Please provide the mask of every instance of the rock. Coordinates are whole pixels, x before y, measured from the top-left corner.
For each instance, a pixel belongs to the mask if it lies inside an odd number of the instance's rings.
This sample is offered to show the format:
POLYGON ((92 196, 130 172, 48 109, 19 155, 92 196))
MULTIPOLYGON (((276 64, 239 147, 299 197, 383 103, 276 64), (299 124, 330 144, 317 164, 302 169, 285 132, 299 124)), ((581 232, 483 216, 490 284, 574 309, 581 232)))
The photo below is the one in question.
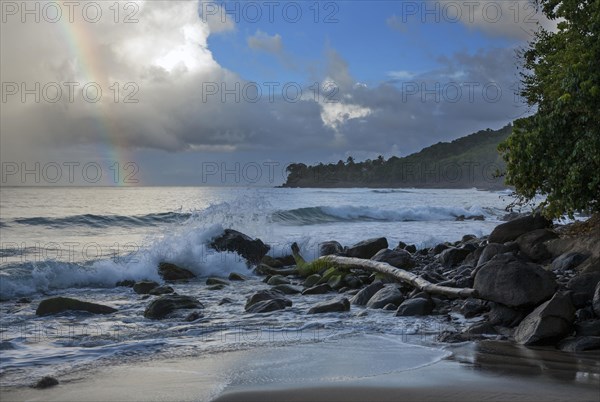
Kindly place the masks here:
POLYGON ((233 272, 229 274, 228 279, 231 281, 244 281, 248 279, 244 276, 240 274, 233 272))
POLYGON ((398 245, 395 249, 397 250, 404 249, 407 247, 407 244, 401 241, 399 241, 398 245))
POLYGON ((478 237, 472 234, 467 234, 462 236, 461 242, 464 243, 471 241, 469 240, 474 240, 478 237))
POLYGON ((321 275, 317 274, 312 274, 306 278, 303 284, 304 287, 308 288, 314 286, 321 281, 322 278, 321 275))
POLYGON ((561 271, 570 270, 576 267, 583 262, 588 258, 588 256, 577 252, 569 252, 561 255, 555 259, 552 263, 552 270, 556 270, 561 271))
POLYGON ((493 334, 493 335, 497 334, 497 332, 493 325, 488 322, 479 322, 470 326, 464 330, 464 333, 476 335, 489 334, 493 334))
POLYGON ((505 252, 506 248, 504 244, 496 243, 490 243, 485 247, 480 256, 477 262, 476 266, 480 266, 492 259, 492 258, 498 254, 501 254, 505 252))
POLYGON ((207 288, 205 289, 212 291, 225 289, 224 288, 227 286, 223 284, 214 284, 216 285, 207 286, 207 288))
POLYGON ((272 299, 270 300, 266 300, 260 301, 251 305, 250 307, 246 308, 246 312, 251 313, 265 313, 285 309, 288 305, 284 300, 280 299, 272 299))
POLYGON ((194 311, 187 315, 185 319, 183 319, 187 322, 192 322, 204 317, 204 316, 201 312, 197 311, 194 311))
POLYGON ((350 310, 350 301, 346 298, 342 298, 340 299, 336 299, 319 303, 315 305, 309 309, 308 314, 313 314, 333 312, 345 312, 350 310))
POLYGON ((139 281, 134 284, 133 287, 134 292, 138 294, 149 294, 151 290, 159 286, 158 282, 152 281, 139 281))
POLYGON ((418 298, 416 299, 409 299, 404 301, 398 308, 396 312, 396 316, 422 316, 430 314, 432 312, 435 305, 431 299, 418 298))
POLYGON ((577 336, 600 336, 600 319, 589 319, 591 320, 582 321, 575 324, 575 331, 577 336))
POLYGON ((600 318, 600 282, 599 282, 596 287, 593 298, 592 304, 593 310, 596 315, 596 316, 600 318))
POLYGON ((490 310, 487 302, 479 299, 469 298, 462 303, 459 309, 460 313, 466 318, 471 318, 482 314, 490 310))
POLYGON ((275 286, 276 285, 286 285, 291 283, 284 277, 280 275, 272 275, 267 282, 267 284, 275 286))
POLYGON ((124 280, 116 282, 115 286, 118 287, 133 287, 136 282, 133 280, 124 280))
POLYGON ((155 319, 162 319, 174 311, 182 309, 190 309, 205 308, 199 301, 192 297, 188 296, 171 294, 169 295, 164 295, 152 301, 147 307, 144 313, 144 318, 155 319))
POLYGON ((488 243, 504 243, 515 239, 525 233, 538 229, 543 229, 551 226, 552 222, 548 220, 539 214, 529 215, 512 220, 496 226, 488 238, 488 243))
POLYGON ((214 277, 210 277, 206 279, 206 285, 221 285, 226 286, 230 284, 229 281, 226 280, 221 278, 214 277))
POLYGON ((453 331, 442 331, 437 337, 437 342, 448 343, 460 343, 479 339, 482 337, 479 335, 465 333, 461 333, 453 331))
POLYGON ((351 298, 350 302, 355 305, 359 305, 363 306, 367 304, 368 302, 373 296, 376 293, 384 287, 384 284, 380 282, 375 282, 362 289, 354 296, 351 298))
POLYGON ((575 307, 584 307, 585 305, 593 300, 596 285, 600 282, 600 272, 595 272, 591 273, 584 273, 576 276, 569 280, 566 287, 572 291, 571 297, 575 307))
POLYGON ((272 257, 268 255, 266 255, 262 257, 261 262, 262 263, 274 268, 281 268, 285 265, 279 260, 272 257))
POLYGON ((388 304, 392 303, 393 304, 398 305, 404 301, 404 297, 396 285, 386 285, 375 293, 369 300, 366 305, 366 306, 370 308, 379 309, 384 307, 388 304))
POLYGON ((546 260, 551 257, 551 254, 544 243, 545 241, 557 238, 559 236, 554 232, 547 229, 537 229, 520 235, 516 240, 522 253, 534 262, 538 262, 546 260))
POLYGON ((568 352, 578 352, 590 350, 596 350, 600 349, 600 336, 585 336, 581 337, 572 337, 566 338, 559 343, 558 348, 563 351, 568 352))
POLYGON ((246 259, 251 263, 259 263, 269 250, 269 246, 264 244, 260 239, 253 239, 243 233, 230 229, 225 229, 224 233, 211 241, 210 246, 218 251, 228 251, 237 253, 246 259))
POLYGON ((302 291, 302 295, 321 294, 323 294, 332 291, 332 288, 327 284, 319 284, 321 285, 316 285, 312 287, 306 289, 302 291))
POLYGON ((222 299, 221 299, 218 304, 219 305, 229 304, 233 303, 233 300, 230 298, 226 297, 222 299))
POLYGON ((408 246, 404 247, 404 250, 412 254, 416 253, 417 249, 416 245, 412 244, 410 245, 406 245, 408 246))
POLYGON ((557 287, 553 274, 534 264, 522 262, 510 254, 501 254, 496 256, 479 268, 475 276, 474 288, 482 299, 493 301, 513 307, 528 305, 536 305, 552 296, 557 287))
POLYGON ((287 255, 285 256, 274 258, 278 261, 281 262, 281 263, 284 267, 291 266, 295 265, 295 260, 293 256, 291 255, 287 255))
POLYGON ((119 311, 112 307, 94 303, 86 302, 71 298, 63 297, 55 297, 47 299, 41 301, 36 310, 36 315, 41 316, 55 314, 67 311, 82 311, 94 314, 110 314, 119 311))
POLYGON ((276 291, 280 292, 284 294, 297 294, 301 293, 301 289, 291 285, 287 284, 282 284, 280 285, 274 286, 272 289, 276 291))
POLYGON ((443 266, 448 267, 456 266, 465 260, 465 259, 472 251, 467 249, 461 248, 456 248, 452 247, 447 249, 440 253, 437 259, 443 266))
POLYGON ((28 304, 32 302, 33 301, 29 298, 25 297, 20 297, 16 302, 16 304, 28 304))
POLYGON ((398 305, 391 303, 389 303, 383 307, 383 310, 388 311, 392 311, 397 309, 398 307, 398 305))
POLYGON ((174 289, 172 287, 168 286, 164 285, 166 286, 159 286, 154 288, 150 290, 149 294, 152 295, 162 295, 167 294, 174 293, 174 289))
POLYGON ((246 311, 255 304, 262 301, 273 300, 279 300, 283 302, 287 306, 292 306, 292 302, 290 299, 286 298, 284 294, 274 290, 261 290, 251 296, 247 301, 245 307, 246 311))
POLYGON ((333 289, 337 290, 341 288, 344 284, 343 279, 341 275, 332 275, 327 282, 328 285, 333 289))
POLYGON ((59 384, 59 381, 55 378, 50 376, 46 376, 42 378, 33 386, 33 388, 40 389, 44 389, 49 388, 55 386, 59 384))
POLYGON ((516 326, 527 316, 527 312, 521 309, 520 310, 516 310, 498 303, 493 303, 489 313, 487 315, 488 320, 490 324, 495 325, 507 327, 511 328, 516 326))
POLYGON ((584 308, 578 309, 575 314, 576 316, 576 320, 579 321, 583 321, 592 319, 596 316, 592 308, 592 306, 587 306, 584 308))
POLYGON ((340 243, 336 241, 327 241, 319 244, 319 256, 334 255, 343 254, 344 250, 344 249, 340 243))
POLYGON ((351 274, 349 274, 344 277, 344 281, 349 288, 352 289, 357 289, 362 286, 362 282, 355 276, 351 274))
POLYGON ((515 332, 514 337, 516 342, 525 345, 544 344, 551 343, 563 338, 570 333, 575 316, 575 311, 570 298, 567 294, 559 292, 555 294, 552 298, 539 306, 520 323, 515 332))
POLYGON ((385 237, 379 238, 374 238, 362 241, 354 245, 347 250, 346 255, 350 257, 369 259, 375 255, 379 250, 388 248, 388 243, 385 237))
POLYGON ((410 253, 404 250, 391 250, 386 248, 379 250, 372 258, 371 256, 371 260, 388 263, 388 264, 398 268, 407 269, 414 267, 415 263, 410 253))
POLYGON ((437 255, 447 249, 451 247, 450 246, 444 243, 439 243, 441 244, 437 244, 432 250, 434 255, 437 255))
POLYGON ((169 281, 173 281, 190 279, 195 278, 195 274, 188 270, 180 267, 174 264, 166 262, 161 262, 158 269, 159 273, 164 280, 169 281))

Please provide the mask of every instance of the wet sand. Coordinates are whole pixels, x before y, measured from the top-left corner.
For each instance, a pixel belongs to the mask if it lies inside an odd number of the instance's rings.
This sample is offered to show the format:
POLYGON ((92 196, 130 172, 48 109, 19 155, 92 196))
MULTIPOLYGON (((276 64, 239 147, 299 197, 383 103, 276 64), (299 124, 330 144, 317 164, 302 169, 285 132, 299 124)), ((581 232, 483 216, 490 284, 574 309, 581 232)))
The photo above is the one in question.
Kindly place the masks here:
POLYGON ((494 342, 470 343, 444 350, 403 344, 382 336, 365 336, 331 342, 242 350, 182 359, 119 365, 75 374, 62 378, 59 386, 47 390, 1 388, 1 401, 120 401, 127 400, 150 401, 324 401, 538 401, 598 401, 600 397, 600 351, 571 354, 541 348, 535 349, 494 342))

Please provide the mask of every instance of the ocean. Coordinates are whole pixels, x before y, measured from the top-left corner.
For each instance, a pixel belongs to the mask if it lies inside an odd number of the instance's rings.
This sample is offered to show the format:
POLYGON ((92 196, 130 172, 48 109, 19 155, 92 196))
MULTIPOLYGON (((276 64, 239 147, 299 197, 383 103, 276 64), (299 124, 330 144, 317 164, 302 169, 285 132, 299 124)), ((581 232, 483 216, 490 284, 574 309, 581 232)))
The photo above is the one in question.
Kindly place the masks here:
POLYGON ((386 236, 392 249, 401 241, 421 248, 445 241, 458 241, 466 234, 486 235, 500 222, 510 201, 509 191, 493 191, 434 189, 301 189, 221 187, 124 187, 88 188, 1 188, 0 195, 1 262, 0 267, 0 378, 3 386, 26 385, 43 375, 58 375, 80 369, 155 358, 159 356, 188 356, 201 353, 213 353, 276 344, 325 342, 353 334, 391 334, 403 336, 434 333, 461 320, 460 315, 448 320, 433 316, 419 319, 394 317, 388 311, 374 310, 362 315, 360 309, 344 315, 337 313, 309 316, 302 313, 321 298, 317 296, 302 296, 291 308, 271 314, 246 314, 242 308, 246 298, 258 289, 267 287, 236 254, 217 252, 207 247, 208 242, 225 228, 232 228, 270 244, 272 257, 287 255, 293 242, 298 242, 306 259, 318 257, 318 243, 334 239, 347 246, 368 238, 386 236), (151 321, 142 316, 149 301, 125 287, 114 287, 117 280, 161 280, 156 269, 161 260, 182 265, 194 272, 200 279, 173 286, 178 293, 197 297, 204 305, 203 318, 192 322, 172 320, 151 321), (117 308, 118 312, 110 315, 68 314, 40 318, 34 315, 38 302, 44 298, 59 295, 106 304, 117 308), (230 285, 221 290, 208 290, 204 279, 209 276, 227 277, 232 271, 249 276, 250 280, 230 285), (228 304, 218 304, 226 297, 233 301, 228 304))

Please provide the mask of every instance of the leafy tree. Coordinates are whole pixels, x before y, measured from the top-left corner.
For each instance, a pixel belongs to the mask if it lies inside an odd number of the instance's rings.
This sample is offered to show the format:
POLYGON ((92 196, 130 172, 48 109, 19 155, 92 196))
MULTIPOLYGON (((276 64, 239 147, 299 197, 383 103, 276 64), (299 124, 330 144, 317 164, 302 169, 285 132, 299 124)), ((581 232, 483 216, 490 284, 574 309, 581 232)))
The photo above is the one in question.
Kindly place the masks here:
POLYGON ((558 217, 565 213, 572 217, 575 211, 600 212, 600 0, 536 0, 538 6, 548 18, 559 21, 557 33, 541 29, 521 55, 524 70, 521 74, 522 89, 521 94, 530 106, 538 108, 535 115, 515 121, 512 134, 499 147, 506 162, 506 183, 515 187, 518 202, 528 202, 538 194, 546 195, 546 199, 540 207, 547 217, 558 217))

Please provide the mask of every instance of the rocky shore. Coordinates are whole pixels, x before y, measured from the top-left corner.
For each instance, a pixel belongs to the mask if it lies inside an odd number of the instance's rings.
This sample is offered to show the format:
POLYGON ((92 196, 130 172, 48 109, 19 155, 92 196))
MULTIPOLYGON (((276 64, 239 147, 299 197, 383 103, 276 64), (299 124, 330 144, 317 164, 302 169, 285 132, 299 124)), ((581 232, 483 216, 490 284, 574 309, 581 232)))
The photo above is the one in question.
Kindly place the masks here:
MULTIPOLYGON (((390 245, 385 237, 365 240, 350 246, 344 246, 334 240, 320 244, 319 259, 309 262, 304 260, 294 244, 289 256, 274 258, 268 255, 270 247, 261 241, 229 229, 213 240, 210 246, 216 250, 236 252, 248 261, 248 266, 270 287, 255 291, 239 308, 241 313, 261 314, 277 312, 288 308, 306 295, 320 295, 319 301, 303 313, 312 314, 347 312, 356 309, 381 309, 395 311, 395 316, 410 317, 434 315, 449 318, 450 314, 460 314, 468 319, 479 318, 476 322, 455 331, 443 331, 437 335, 437 342, 452 343, 488 339, 493 339, 525 345, 549 345, 566 352, 600 349, 600 219, 596 216, 583 223, 558 226, 538 215, 516 216, 497 226, 489 236, 464 235, 460 241, 439 244, 434 247, 421 249, 409 244, 390 245), (366 269, 367 264, 381 266, 395 275, 388 275, 366 269), (354 263, 336 265, 338 257, 354 263), (456 294, 437 291, 449 288, 458 290, 456 294), (413 280, 398 280, 397 272, 413 280)), ((165 282, 145 281, 124 281, 116 283, 149 300, 143 316, 149 320, 177 319, 192 322, 203 317, 204 304, 195 297, 177 294, 177 289, 196 279, 192 271, 163 260, 156 269, 165 282)), ((55 297, 40 301, 35 314, 43 316, 71 310, 99 314, 111 314, 118 310, 111 307, 63 297, 55 297)), ((233 273, 227 278, 206 278, 206 286, 211 290, 235 289, 236 283, 247 280, 243 275, 233 273)), ((232 300, 224 297, 218 304, 231 304, 232 300)), ((54 383, 45 379, 39 387, 54 383)))

